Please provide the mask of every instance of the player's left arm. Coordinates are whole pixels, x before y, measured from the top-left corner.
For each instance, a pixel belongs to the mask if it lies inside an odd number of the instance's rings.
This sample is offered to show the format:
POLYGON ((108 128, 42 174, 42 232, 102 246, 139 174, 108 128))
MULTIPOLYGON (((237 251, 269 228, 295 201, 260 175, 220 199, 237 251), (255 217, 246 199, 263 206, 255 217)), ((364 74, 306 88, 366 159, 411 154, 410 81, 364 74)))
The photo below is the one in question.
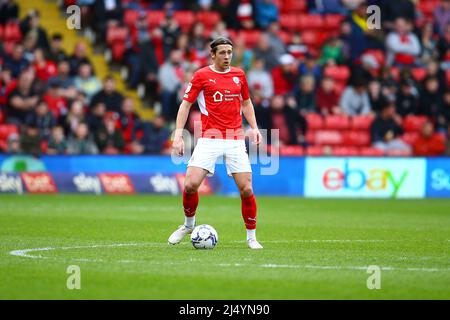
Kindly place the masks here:
POLYGON ((242 112, 245 118, 249 124, 251 128, 251 137, 253 141, 253 143, 258 144, 260 144, 262 140, 262 136, 258 128, 255 114, 253 105, 250 98, 245 100, 244 100, 242 104, 242 112))

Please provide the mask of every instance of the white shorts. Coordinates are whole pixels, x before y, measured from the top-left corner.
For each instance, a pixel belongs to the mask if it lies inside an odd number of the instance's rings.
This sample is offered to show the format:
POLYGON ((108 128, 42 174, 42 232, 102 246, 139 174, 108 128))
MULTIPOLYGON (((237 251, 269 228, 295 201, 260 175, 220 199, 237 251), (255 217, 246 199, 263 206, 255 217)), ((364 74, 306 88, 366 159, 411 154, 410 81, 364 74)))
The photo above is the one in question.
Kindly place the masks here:
POLYGON ((224 159, 228 175, 230 176, 234 173, 252 172, 251 167, 244 140, 219 139, 199 138, 193 153, 188 163, 188 167, 192 166, 202 168, 208 171, 208 176, 212 176, 215 171, 215 165, 218 159, 224 159))

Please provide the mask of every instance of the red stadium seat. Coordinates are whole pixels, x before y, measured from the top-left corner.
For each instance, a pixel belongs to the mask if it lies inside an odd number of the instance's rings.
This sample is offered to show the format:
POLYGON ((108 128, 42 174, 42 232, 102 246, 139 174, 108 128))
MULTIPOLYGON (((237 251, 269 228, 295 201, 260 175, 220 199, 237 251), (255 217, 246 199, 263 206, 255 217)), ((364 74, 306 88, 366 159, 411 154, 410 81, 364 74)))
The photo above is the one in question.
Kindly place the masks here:
POLYGON ((299 22, 298 23, 298 29, 299 31, 310 30, 323 30, 324 28, 324 21, 321 15, 317 14, 301 14, 297 16, 299 22))
POLYGON ((311 146, 307 148, 306 153, 307 156, 322 156, 326 153, 324 153, 324 148, 320 146, 311 146))
POLYGON ((307 124, 308 130, 319 130, 324 128, 324 121, 321 115, 317 114, 309 113, 311 114, 307 114, 305 117, 307 124))
POLYGON ((344 141, 344 136, 341 132, 334 130, 319 130, 315 132, 314 143, 314 144, 319 145, 325 145, 329 146, 342 145, 344 141))
POLYGON ((3 38, 5 42, 20 42, 22 39, 22 34, 20 28, 18 24, 13 22, 8 22, 4 27, 3 34, 3 38))
POLYGON ((288 146, 280 146, 279 153, 282 156, 303 156, 305 152, 304 153, 304 148, 300 146, 286 145, 288 146))
POLYGON ((414 79, 418 82, 420 82, 424 80, 427 74, 427 72, 425 68, 413 68, 412 71, 412 75, 414 79))
POLYGON ((197 13, 196 17, 197 21, 202 22, 205 26, 205 28, 213 28, 221 19, 220 15, 218 12, 212 11, 202 11, 197 13))
POLYGON ((185 10, 180 10, 182 11, 175 11, 174 14, 174 19, 179 23, 180 27, 184 32, 188 32, 195 21, 195 16, 193 12, 185 10))
POLYGON ((351 118, 351 126, 352 130, 369 130, 374 119, 374 116, 372 115, 356 115, 351 118))
POLYGON ((9 124, 2 124, 4 125, 0 125, 0 150, 6 150, 8 143, 8 139, 11 134, 18 134, 19 130, 18 129, 15 125, 9 124))
POLYGON ((350 68, 346 66, 339 66, 335 65, 337 66, 330 66, 326 67, 324 71, 324 75, 332 78, 336 80, 334 81, 342 82, 346 83, 350 77, 351 73, 350 68))
POLYGON ((338 147, 333 147, 332 151, 332 155, 335 156, 359 156, 360 154, 359 150, 355 147, 351 147, 337 146, 338 147))
POLYGON ((404 134, 403 135, 401 138, 403 141, 411 145, 413 145, 418 138, 420 137, 420 133, 418 132, 408 132, 404 134))
POLYGON ((345 145, 349 146, 353 146, 364 147, 369 146, 371 142, 371 137, 368 131, 356 131, 350 130, 352 131, 347 131, 344 136, 344 139, 345 145))
POLYGON ((404 118, 403 125, 405 132, 409 132, 416 131, 416 132, 421 131, 423 124, 429 119, 425 116, 417 116, 409 115, 404 118))
POLYGON ((258 30, 241 30, 238 36, 243 38, 245 45, 249 48, 253 48, 257 43, 261 35, 261 32, 258 30))
MULTIPOLYGON (((164 20, 165 16, 165 15, 164 11, 158 10, 152 10, 147 12, 147 21, 150 29, 160 25, 162 20, 164 20)), ((180 26, 181 28, 181 24, 179 21, 180 26)), ((176 17, 175 14, 174 17, 176 17)))
POLYGON ((139 16, 139 12, 135 10, 131 10, 129 9, 124 11, 124 23, 130 27, 134 26, 139 16))
POLYGON ((375 157, 380 156, 384 156, 384 151, 379 149, 370 147, 365 147, 367 148, 361 148, 359 154, 360 152, 360 156, 375 157))
POLYGON ((323 45, 329 35, 326 33, 321 32, 317 31, 306 30, 301 33, 302 42, 309 47, 316 49, 320 49, 323 45))
POLYGON ((283 0, 281 1, 280 2, 281 8, 281 12, 293 12, 297 13, 302 12, 306 12, 307 10, 307 4, 306 0, 283 0))
POLYGON ((118 43, 114 43, 111 48, 112 57, 113 61, 120 62, 122 62, 126 49, 126 45, 125 42, 116 42, 118 43))
POLYGON ((280 25, 283 29, 291 31, 297 30, 298 28, 299 22, 297 14, 287 13, 285 14, 281 14, 279 19, 280 25))
POLYGON ((434 10, 439 3, 441 1, 425 0, 421 0, 418 5, 418 9, 428 18, 432 18, 434 10))
POLYGON ((3 50, 6 54, 10 55, 11 54, 13 50, 15 45, 16 45, 16 42, 12 41, 6 41, 4 42, 3 43, 3 50))
POLYGON ((399 81, 400 79, 400 69, 396 67, 391 67, 390 70, 390 74, 395 81, 399 81))
POLYGON ((324 28, 330 31, 334 31, 339 30, 341 24, 345 17, 344 15, 336 14, 328 14, 324 16, 324 28))
POLYGON ((350 117, 346 115, 329 115, 325 117, 325 129, 332 130, 345 130, 350 129, 350 117))
POLYGON ((284 44, 287 44, 291 42, 292 37, 292 33, 287 32, 282 30, 281 29, 278 33, 278 37, 281 39, 284 44))
POLYGON ((335 92, 338 96, 340 98, 343 92, 346 88, 347 87, 346 83, 342 82, 335 82, 334 86, 334 90, 335 92))
POLYGON ((106 41, 109 46, 111 46, 116 43, 124 43, 127 39, 129 36, 129 29, 126 27, 117 27, 113 26, 108 28, 107 32, 106 41))

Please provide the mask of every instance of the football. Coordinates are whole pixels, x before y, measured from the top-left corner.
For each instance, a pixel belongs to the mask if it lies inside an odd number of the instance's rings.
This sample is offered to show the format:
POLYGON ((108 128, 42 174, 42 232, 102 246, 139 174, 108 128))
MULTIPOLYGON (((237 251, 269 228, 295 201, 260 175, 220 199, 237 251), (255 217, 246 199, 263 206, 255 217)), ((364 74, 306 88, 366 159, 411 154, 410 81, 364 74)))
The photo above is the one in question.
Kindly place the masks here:
POLYGON ((217 245, 218 241, 218 235, 216 230, 212 226, 204 224, 199 226, 195 227, 191 234, 191 241, 193 245, 196 249, 213 249, 217 245))

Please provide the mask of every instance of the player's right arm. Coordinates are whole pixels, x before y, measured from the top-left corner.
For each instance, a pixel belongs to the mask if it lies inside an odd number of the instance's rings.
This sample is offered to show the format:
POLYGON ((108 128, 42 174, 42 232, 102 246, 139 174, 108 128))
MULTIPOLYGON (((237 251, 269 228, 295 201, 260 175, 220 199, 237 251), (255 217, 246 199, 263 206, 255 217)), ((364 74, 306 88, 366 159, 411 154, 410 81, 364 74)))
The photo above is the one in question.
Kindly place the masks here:
POLYGON ((187 121, 189 113, 190 108, 192 104, 184 99, 180 105, 177 115, 176 122, 176 127, 174 136, 174 140, 172 145, 173 151, 174 151, 176 155, 181 156, 184 154, 184 143, 182 133, 183 135, 183 130, 187 121))
POLYGON ((172 146, 174 153, 181 157, 184 153, 184 143, 182 134, 187 121, 191 105, 194 103, 202 89, 202 80, 200 75, 196 72, 193 76, 191 80, 186 89, 183 99, 182 103, 181 103, 177 114, 176 125, 174 140, 172 146))

